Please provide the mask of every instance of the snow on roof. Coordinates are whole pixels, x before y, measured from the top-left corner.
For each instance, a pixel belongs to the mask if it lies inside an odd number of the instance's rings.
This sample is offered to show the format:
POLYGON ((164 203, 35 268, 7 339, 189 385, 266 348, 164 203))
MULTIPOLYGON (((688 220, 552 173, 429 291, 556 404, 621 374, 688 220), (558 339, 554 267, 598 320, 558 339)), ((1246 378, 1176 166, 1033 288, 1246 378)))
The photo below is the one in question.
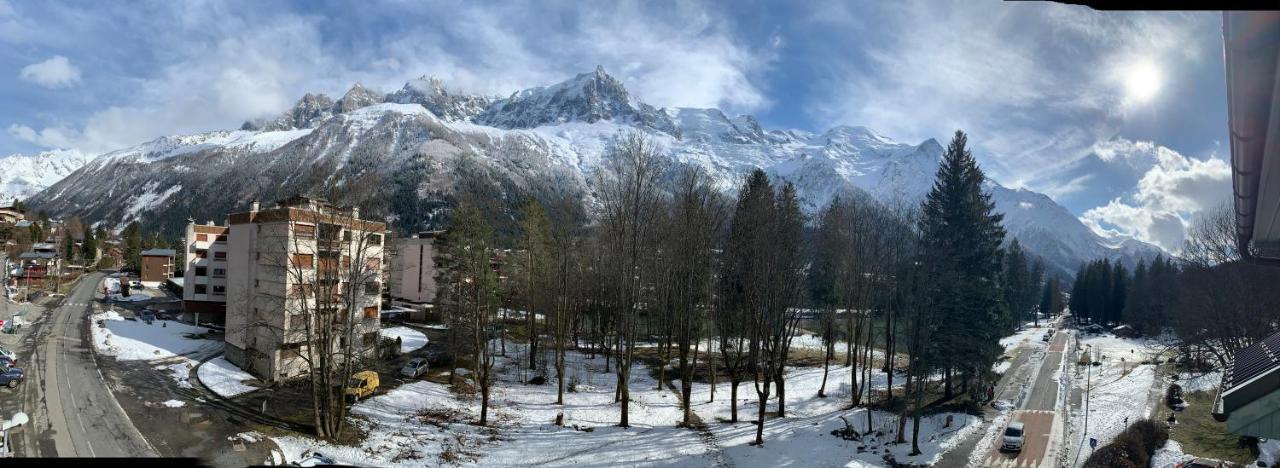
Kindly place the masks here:
POLYGON ((150 250, 145 250, 140 254, 143 256, 153 256, 172 257, 176 255, 175 250, 171 249, 148 249, 150 250))

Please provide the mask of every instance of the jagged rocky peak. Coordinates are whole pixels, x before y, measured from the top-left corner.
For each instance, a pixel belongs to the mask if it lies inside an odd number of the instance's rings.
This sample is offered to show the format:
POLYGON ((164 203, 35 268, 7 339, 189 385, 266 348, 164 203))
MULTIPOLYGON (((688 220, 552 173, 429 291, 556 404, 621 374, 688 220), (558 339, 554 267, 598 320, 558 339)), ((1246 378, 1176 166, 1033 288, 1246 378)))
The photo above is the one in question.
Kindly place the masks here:
POLYGON ((347 113, 365 107, 383 102, 385 98, 384 94, 368 89, 357 82, 335 105, 334 113, 347 113))
POLYGON ((638 123, 663 131, 674 132, 675 127, 666 113, 642 103, 633 103, 630 95, 622 83, 608 74, 601 65, 592 72, 580 74, 569 80, 550 86, 527 89, 513 93, 510 97, 498 101, 476 119, 477 123, 504 128, 531 128, 543 125, 577 121, 592 123, 603 120, 615 121, 621 123, 638 123))
POLYGON ((407 104, 416 103, 421 105, 437 116, 447 121, 470 121, 485 110, 494 99, 484 96, 450 92, 443 81, 434 77, 425 76, 407 82, 403 88, 387 96, 385 101, 394 103, 407 104))
POLYGON ((335 103, 329 96, 321 93, 307 93, 296 103, 294 107, 275 119, 257 119, 245 122, 240 129, 245 130, 275 131, 308 128, 313 128, 321 121, 333 115, 335 103))

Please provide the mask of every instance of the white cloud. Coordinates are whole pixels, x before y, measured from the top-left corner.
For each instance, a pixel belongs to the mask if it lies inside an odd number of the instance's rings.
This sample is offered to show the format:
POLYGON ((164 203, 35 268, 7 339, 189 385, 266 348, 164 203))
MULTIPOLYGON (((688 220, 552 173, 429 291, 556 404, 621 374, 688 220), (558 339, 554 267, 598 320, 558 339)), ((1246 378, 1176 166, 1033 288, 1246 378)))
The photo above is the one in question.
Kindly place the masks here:
MULTIPOLYGON (((1116 134, 1116 130, 1134 110, 1126 98, 1125 80, 1112 71, 1125 69, 1138 59, 1150 60, 1169 72, 1196 69, 1195 64, 1210 56, 1206 41, 1187 41, 1220 24, 1220 17, 1204 14, 1137 13, 1104 13, 1077 6, 972 1, 968 2, 901 2, 884 5, 885 11, 871 17, 878 35, 859 35, 871 43, 849 43, 853 55, 864 49, 866 63, 837 64, 828 86, 832 93, 813 107, 820 119, 870 126, 901 139, 916 141, 962 129, 970 134, 970 142, 1000 160, 993 176, 1001 180, 1017 180, 1032 190, 1051 191, 1059 182, 1057 171, 1088 155, 1091 145, 1116 134)), ((1155 102, 1170 97, 1156 95, 1155 102)))
POLYGON ((1172 252, 1180 250, 1188 224, 1195 215, 1217 206, 1230 197, 1231 191, 1231 169, 1227 162, 1215 156, 1202 160, 1184 156, 1170 149, 1148 142, 1135 142, 1119 139, 1105 145, 1104 151, 1110 153, 1105 158, 1154 162, 1148 171, 1141 177, 1133 194, 1129 197, 1115 199, 1104 205, 1090 209, 1082 215, 1082 221, 1100 231, 1114 231, 1156 244, 1172 252))
MULTIPOLYGON (((425 75, 441 78, 451 90, 503 95, 529 87, 553 84, 602 65, 629 88, 634 97, 658 106, 715 106, 742 112, 757 110, 770 104, 752 78, 767 69, 784 42, 778 37, 756 51, 735 40, 722 19, 697 4, 679 5, 674 13, 645 3, 624 3, 583 12, 576 5, 490 4, 460 4, 441 15, 438 8, 415 4, 383 5, 382 14, 403 19, 373 35, 351 33, 362 42, 351 48, 334 38, 333 24, 316 15, 275 11, 269 16, 242 15, 236 8, 200 3, 192 5, 167 4, 153 11, 124 13, 139 16, 131 20, 157 25, 146 46, 176 51, 144 76, 130 77, 110 105, 92 111, 71 130, 57 126, 76 148, 89 153, 109 151, 163 136, 238 127, 243 120, 274 115, 287 109, 307 91, 341 95, 356 81, 383 92, 395 91, 408 80, 425 75), (575 21, 559 21, 573 15, 575 21)), ((359 15, 353 15, 349 28, 362 28, 359 15)))
POLYGON ((17 124, 11 124, 7 130, 10 135, 20 140, 25 141, 44 147, 62 149, 70 148, 74 146, 72 139, 67 133, 74 132, 65 129, 53 128, 46 128, 40 131, 37 131, 28 126, 17 124))
POLYGON ((26 66, 19 72, 19 78, 48 88, 61 88, 68 87, 80 82, 81 76, 80 70, 65 57, 60 55, 55 55, 47 60, 26 66))

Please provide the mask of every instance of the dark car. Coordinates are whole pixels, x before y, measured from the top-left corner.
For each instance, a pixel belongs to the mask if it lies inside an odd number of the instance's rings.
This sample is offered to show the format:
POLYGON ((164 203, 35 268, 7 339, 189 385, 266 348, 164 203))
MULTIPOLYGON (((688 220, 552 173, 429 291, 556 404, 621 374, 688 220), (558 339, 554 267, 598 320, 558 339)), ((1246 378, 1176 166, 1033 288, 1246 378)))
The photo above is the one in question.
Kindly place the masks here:
POLYGON ((1224 461, 1201 458, 1197 458, 1189 461, 1176 464, 1176 468, 1219 468, 1228 466, 1224 461))
POLYGON ((16 388, 25 378, 23 371, 18 368, 6 368, 3 373, 0 373, 0 385, 6 386, 10 388, 16 388))
POLYGON ((16 360, 7 356, 0 355, 0 369, 5 369, 12 368, 16 366, 16 360))

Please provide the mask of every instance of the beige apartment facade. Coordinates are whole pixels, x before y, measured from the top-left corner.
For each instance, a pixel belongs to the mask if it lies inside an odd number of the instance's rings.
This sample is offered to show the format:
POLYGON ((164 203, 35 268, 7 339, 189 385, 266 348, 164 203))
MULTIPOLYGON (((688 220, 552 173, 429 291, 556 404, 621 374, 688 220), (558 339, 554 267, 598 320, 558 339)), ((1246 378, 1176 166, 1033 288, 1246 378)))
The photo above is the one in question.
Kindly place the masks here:
POLYGON ((373 356, 377 351, 386 224, 359 219, 359 210, 339 208, 319 200, 295 197, 281 201, 274 207, 261 211, 256 201, 249 211, 228 215, 227 284, 225 354, 229 361, 267 381, 283 380, 303 375, 308 371, 308 319, 312 321, 312 340, 317 339, 318 319, 331 320, 337 332, 332 346, 340 347, 350 343, 358 356, 373 356))
POLYGON ((418 304, 426 304, 433 303, 437 292, 434 242, 436 237, 443 231, 426 231, 407 238, 393 239, 394 251, 391 261, 391 267, 388 272, 390 296, 397 299, 418 304))
POLYGON ((228 227, 216 225, 212 220, 202 224, 196 224, 192 221, 188 221, 185 236, 185 263, 183 267, 183 298, 184 312, 199 322, 225 323, 227 291, 228 239, 228 227))

